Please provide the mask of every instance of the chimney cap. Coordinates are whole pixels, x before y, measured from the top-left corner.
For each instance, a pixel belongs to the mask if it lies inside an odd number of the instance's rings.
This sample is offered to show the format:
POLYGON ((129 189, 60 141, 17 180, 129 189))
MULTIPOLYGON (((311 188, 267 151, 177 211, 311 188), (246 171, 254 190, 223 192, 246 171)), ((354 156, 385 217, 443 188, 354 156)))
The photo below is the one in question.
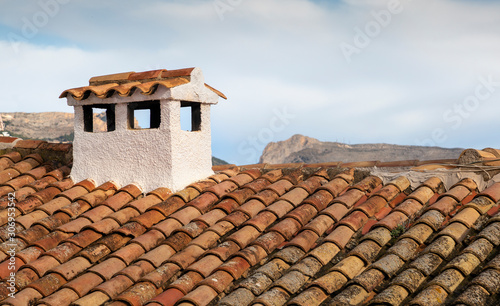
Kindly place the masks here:
POLYGON ((222 98, 228 99, 223 93, 204 83, 202 74, 200 68, 185 68, 183 69, 169 70, 163 69, 140 72, 130 72, 118 73, 92 77, 89 81, 89 86, 68 89, 61 93, 60 98, 64 98, 70 96, 79 101, 88 99, 92 93, 100 99, 105 99, 111 97, 116 93, 120 96, 125 97, 131 96, 137 89, 144 95, 153 95, 157 90, 159 86, 169 89, 190 83, 194 85, 202 85, 222 98))

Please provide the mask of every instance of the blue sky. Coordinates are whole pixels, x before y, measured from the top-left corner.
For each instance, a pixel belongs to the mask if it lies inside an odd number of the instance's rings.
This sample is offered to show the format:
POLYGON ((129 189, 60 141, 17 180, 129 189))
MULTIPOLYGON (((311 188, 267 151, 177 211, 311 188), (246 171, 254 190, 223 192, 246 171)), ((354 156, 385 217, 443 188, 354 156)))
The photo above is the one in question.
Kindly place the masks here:
POLYGON ((256 162, 267 142, 284 140, 297 133, 328 141, 340 141, 348 143, 386 143, 451 147, 500 148, 500 141, 495 133, 500 127, 500 3, 496 1, 404 0, 359 0, 325 1, 290 0, 128 1, 23 0, 11 1, 0 0, 0 82, 3 92, 0 104, 0 112, 73 111, 58 96, 64 89, 86 85, 91 76, 127 71, 141 71, 164 68, 172 69, 196 66, 202 68, 207 83, 225 93, 229 97, 212 108, 213 154, 230 162, 244 164, 256 162))

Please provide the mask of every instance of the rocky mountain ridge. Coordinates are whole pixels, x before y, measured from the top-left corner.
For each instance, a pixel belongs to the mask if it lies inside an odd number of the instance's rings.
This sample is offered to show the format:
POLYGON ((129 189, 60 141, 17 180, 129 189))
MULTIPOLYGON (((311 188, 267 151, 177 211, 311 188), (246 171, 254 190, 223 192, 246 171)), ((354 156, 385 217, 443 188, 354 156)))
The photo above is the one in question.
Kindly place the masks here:
POLYGON ((458 158, 463 149, 459 148, 448 148, 386 144, 382 143, 376 144, 356 144, 350 145, 337 142, 323 142, 313 138, 297 134, 286 140, 277 142, 271 142, 266 146, 260 159, 260 163, 268 163, 272 164, 287 163, 317 163, 338 161, 345 162, 370 161, 377 161, 420 160, 451 159, 458 158))

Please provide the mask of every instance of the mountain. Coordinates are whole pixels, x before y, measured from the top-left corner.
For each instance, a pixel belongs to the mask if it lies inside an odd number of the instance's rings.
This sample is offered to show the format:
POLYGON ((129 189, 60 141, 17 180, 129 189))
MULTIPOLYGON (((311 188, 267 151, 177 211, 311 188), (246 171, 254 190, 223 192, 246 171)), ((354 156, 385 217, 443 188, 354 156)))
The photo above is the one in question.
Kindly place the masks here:
MULTIPOLYGON (((5 126, 5 130, 9 132, 11 136, 19 137, 25 139, 37 139, 46 140, 52 142, 69 142, 73 140, 74 113, 54 112, 28 113, 20 112, 14 112, 12 113, 2 113, 1 116, 5 126)), ((101 114, 94 114, 94 128, 98 131, 104 131, 106 126, 105 117, 101 114)))
POLYGON ((356 144, 352 145, 336 142, 322 142, 314 138, 301 135, 295 135, 285 141, 271 142, 266 146, 260 159, 260 163, 268 163, 273 164, 298 162, 311 163, 317 163, 337 161, 348 162, 369 161, 426 160, 458 158, 463 149, 459 148, 447 149, 449 148, 384 144, 356 144))

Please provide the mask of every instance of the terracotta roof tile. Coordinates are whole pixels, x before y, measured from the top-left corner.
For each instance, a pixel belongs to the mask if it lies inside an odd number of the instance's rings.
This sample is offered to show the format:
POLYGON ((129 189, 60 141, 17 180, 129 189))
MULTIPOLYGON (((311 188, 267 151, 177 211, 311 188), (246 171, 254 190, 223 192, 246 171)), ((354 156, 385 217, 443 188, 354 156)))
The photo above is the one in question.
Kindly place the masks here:
MULTIPOLYGON (((190 244, 197 245, 204 249, 208 249, 214 246, 218 240, 218 239, 222 236, 213 231, 207 231, 192 241, 191 240, 190 244)), ((231 224, 227 222, 227 224, 232 226, 231 224)))
POLYGON ((285 241, 285 239, 280 233, 272 231, 261 236, 252 243, 261 247, 269 254, 285 241))
POLYGON ((38 148, 41 144, 46 143, 46 141, 40 140, 20 140, 15 143, 14 148, 30 149, 34 149, 38 148))
POLYGON ((473 285, 469 287, 457 298, 456 303, 459 305, 487 305, 490 294, 483 287, 475 285, 473 285))
POLYGON ((27 288, 17 293, 16 293, 15 297, 10 297, 7 299, 3 300, 4 305, 28 305, 33 302, 41 299, 44 297, 38 291, 32 288, 27 288))
POLYGON ((229 240, 233 241, 241 247, 239 248, 243 248, 246 246, 252 241, 256 239, 260 234, 260 230, 259 232, 255 227, 251 226, 244 226, 239 230, 234 233, 227 238, 229 240))
POLYGON ((365 215, 369 216, 369 217, 373 216, 378 212, 385 206, 387 205, 387 200, 382 197, 375 195, 367 200, 366 202, 356 207, 355 210, 359 210, 365 213, 365 215))
POLYGON ((327 294, 321 289, 317 287, 312 287, 310 288, 309 288, 300 295, 297 296, 290 301, 291 306, 292 305, 306 305, 310 303, 316 305, 320 304, 321 302, 327 298, 327 294))
POLYGON ((316 233, 312 231, 308 230, 305 230, 301 232, 290 241, 287 245, 297 246, 306 252, 310 250, 312 246, 316 243, 316 241, 319 237, 320 236, 316 233))
POLYGON ((263 178, 267 180, 271 183, 273 183, 280 179, 282 177, 283 173, 281 170, 273 170, 263 174, 262 177, 263 178))
MULTIPOLYGON (((262 303, 333 304, 427 302, 433 298, 429 288, 442 288, 441 297, 450 303, 470 301, 472 292, 491 304, 494 285, 500 265, 490 260, 499 244, 500 218, 496 213, 495 185, 485 190, 478 190, 482 185, 467 178, 455 183, 446 194, 441 179, 433 177, 410 187, 407 174, 382 186, 382 178, 367 175, 356 170, 338 173, 341 168, 317 169, 295 165, 280 165, 292 168, 273 169, 273 164, 257 169, 226 167, 224 171, 173 194, 167 189, 158 189, 141 198, 142 191, 133 184, 120 189, 109 182, 98 187, 89 179, 76 184, 64 177, 70 170, 61 168, 53 173, 40 164, 43 160, 38 156, 15 155, 0 158, 0 168, 6 169, 4 193, 17 188, 17 259, 19 266, 16 275, 20 300, 31 301, 42 298, 41 303, 50 304, 72 303, 76 305, 130 303, 135 304, 187 303, 256 304, 262 303)), ((0 251, 0 266, 8 266, 8 255, 0 251)), ((0 239, 9 239, 5 225, 0 230, 0 239)), ((7 201, 0 201, 0 212, 7 207, 7 201)), ((6 287, 0 290, 0 296, 7 297, 6 287)), ((126 93, 127 87, 115 88, 126 93)), ((160 72, 151 72, 153 78, 160 72)), ((449 176, 447 182, 457 179, 449 176)))
POLYGON ((181 301, 190 302, 197 306, 206 305, 208 300, 209 301, 210 301, 218 295, 217 291, 210 287, 205 285, 202 285, 191 292, 180 300, 181 301))
POLYGON ((277 218, 281 218, 294 208, 294 207, 290 202, 283 200, 279 200, 272 204, 268 207, 267 206, 266 211, 272 212, 277 218))
POLYGON ((240 251, 235 254, 234 256, 241 257, 245 259, 251 266, 255 266, 256 265, 268 255, 265 249, 258 245, 251 245, 240 251))
POLYGON ((379 294, 373 299, 372 298, 371 304, 377 304, 377 303, 393 305, 400 305, 401 303, 406 297, 408 293, 406 289, 404 287, 396 285, 393 285, 379 294))

